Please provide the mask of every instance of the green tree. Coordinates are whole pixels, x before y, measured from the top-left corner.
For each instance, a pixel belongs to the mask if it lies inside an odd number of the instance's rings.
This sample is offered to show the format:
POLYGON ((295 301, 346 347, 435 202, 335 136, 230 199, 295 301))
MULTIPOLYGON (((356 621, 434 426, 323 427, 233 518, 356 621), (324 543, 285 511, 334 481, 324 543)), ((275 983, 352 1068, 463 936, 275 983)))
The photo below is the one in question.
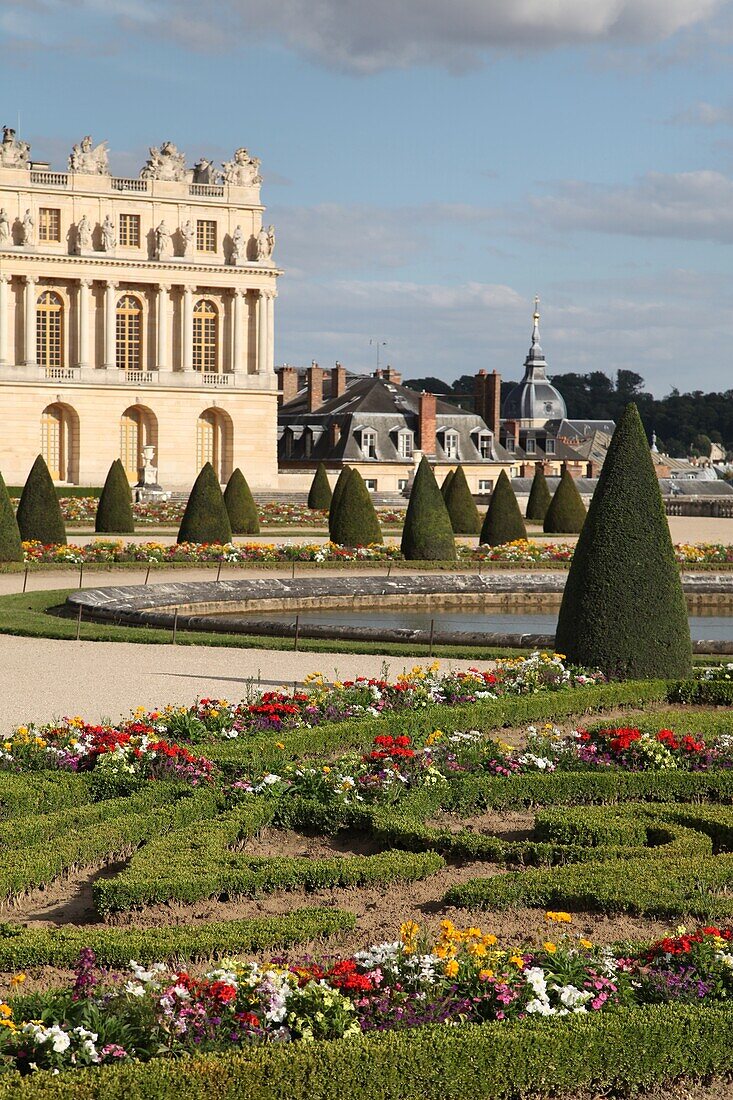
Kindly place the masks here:
POLYGON ((551 499, 551 495, 542 466, 538 462, 535 467, 535 471, 526 508, 526 518, 543 524, 551 499))
POLYGON ((383 539, 379 521, 370 494, 358 470, 351 469, 340 499, 333 526, 332 541, 343 546, 364 546, 375 543, 382 543, 383 539))
POLYGON ((16 517, 21 536, 24 541, 36 540, 46 545, 66 543, 66 532, 57 494, 46 463, 40 454, 34 462, 22 492, 16 517))
POLYGON ((319 462, 313 478, 308 497, 308 509, 325 511, 329 509, 332 501, 332 494, 325 466, 323 462, 319 462))
POLYGON ((423 456, 413 482, 404 524, 401 543, 402 554, 407 560, 430 561, 451 561, 456 559, 455 540, 450 518, 441 492, 427 458, 423 456))
POLYGON ((571 662, 600 669, 612 678, 677 678, 691 674, 691 643, 685 601, 664 507, 647 440, 636 406, 631 402, 622 415, 611 442, 570 569, 559 614, 555 646, 571 662))
POLYGON ((232 534, 258 534, 260 530, 258 514, 258 510, 247 482, 240 469, 236 468, 230 477, 223 495, 224 502, 229 519, 232 534))
POLYGON ((350 466, 344 466, 340 473, 333 490, 328 519, 329 535, 331 542, 335 541, 333 533, 336 519, 342 495, 345 489, 351 470, 350 466))
POLYGON ((440 488, 444 501, 447 496, 448 491, 453 480, 455 475, 455 471, 451 470, 446 476, 443 481, 440 488))
POLYGON ((453 530, 455 534, 473 535, 478 534, 481 528, 481 521, 477 507, 468 485, 462 466, 458 466, 450 483, 448 489, 443 495, 453 530))
POLYGON ((23 561, 23 552, 20 533, 13 506, 3 478, 0 473, 0 561, 4 562, 23 561))
POLYGON ((206 543, 223 544, 231 541, 232 535, 230 522, 219 481, 211 463, 207 462, 203 467, 194 484, 186 506, 178 534, 178 542, 206 543))
POLYGON ((505 470, 502 469, 495 485, 481 530, 479 542, 490 546, 500 545, 527 538, 526 527, 515 494, 505 470))
POLYGON ((574 481, 566 466, 563 468, 560 480, 545 515, 543 527, 545 533, 560 534, 568 534, 579 533, 582 529, 586 518, 587 512, 574 481))
POLYGON ((132 503, 132 495, 128 479, 120 459, 116 459, 110 466, 98 503, 95 520, 95 533, 135 533, 132 503))

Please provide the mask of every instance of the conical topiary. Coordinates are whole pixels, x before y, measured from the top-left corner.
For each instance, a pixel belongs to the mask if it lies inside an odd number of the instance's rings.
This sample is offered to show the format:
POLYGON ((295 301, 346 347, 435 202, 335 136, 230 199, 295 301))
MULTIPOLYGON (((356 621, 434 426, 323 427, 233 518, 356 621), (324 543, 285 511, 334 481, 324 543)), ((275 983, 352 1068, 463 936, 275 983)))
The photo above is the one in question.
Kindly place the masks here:
POLYGON ((456 561, 455 540, 450 518, 432 469, 427 459, 423 455, 414 479, 405 518, 401 542, 402 554, 406 560, 429 561, 456 561))
POLYGON ((207 462, 200 472, 194 484, 186 506, 178 534, 178 542, 209 543, 223 544, 231 541, 232 533, 228 514, 219 482, 211 463, 207 462))
POLYGON ((340 473, 333 490, 328 519, 329 535, 331 541, 335 541, 333 534, 334 526, 340 503, 341 497, 343 493, 351 471, 350 467, 344 466, 340 473))
POLYGON ((542 466, 537 463, 530 491, 525 514, 527 519, 540 523, 543 523, 552 498, 542 466))
POLYGON ((513 489, 505 471, 502 469, 494 487, 479 538, 479 543, 494 546, 527 538, 526 527, 513 489))
POLYGON ((357 470, 351 469, 340 499, 331 537, 333 542, 343 546, 362 546, 374 543, 382 543, 383 539, 379 521, 371 497, 362 477, 357 470))
POLYGON ((323 462, 319 462, 315 472, 308 496, 308 509, 325 511, 329 509, 332 501, 332 494, 325 466, 323 462))
POLYGON ((582 529, 586 518, 587 512, 573 479, 567 468, 563 467, 560 481, 551 500, 544 518, 543 529, 545 533, 560 534, 568 534, 579 533, 582 529))
POLYGON ((16 517, 21 536, 24 541, 36 540, 46 545, 66 544, 66 532, 57 494, 47 466, 40 454, 33 464, 21 495, 16 517))
POLYGON ((95 533, 134 533, 134 519, 132 505, 132 496, 128 479, 120 459, 116 459, 110 467, 98 502, 95 520, 95 533))
POLYGON ((446 499, 448 491, 453 480, 454 479, 455 471, 451 470, 446 476, 443 481, 440 488, 444 500, 446 499))
POLYGON ((612 678, 681 678, 691 674, 691 644, 685 601, 664 507, 647 440, 635 404, 627 405, 613 436, 575 553, 566 583, 557 626, 555 646, 571 662, 600 669, 612 678))
POLYGON ((0 561, 4 562, 23 561, 23 552, 20 533, 12 503, 3 478, 0 473, 0 561))
POLYGON ((468 485, 463 469, 460 465, 456 470, 444 497, 454 533, 468 535, 478 534, 481 528, 481 521, 477 507, 468 485))
POLYGON ((228 481, 223 497, 230 524, 232 534, 258 534, 260 530, 257 507, 247 482, 240 469, 236 467, 228 481))

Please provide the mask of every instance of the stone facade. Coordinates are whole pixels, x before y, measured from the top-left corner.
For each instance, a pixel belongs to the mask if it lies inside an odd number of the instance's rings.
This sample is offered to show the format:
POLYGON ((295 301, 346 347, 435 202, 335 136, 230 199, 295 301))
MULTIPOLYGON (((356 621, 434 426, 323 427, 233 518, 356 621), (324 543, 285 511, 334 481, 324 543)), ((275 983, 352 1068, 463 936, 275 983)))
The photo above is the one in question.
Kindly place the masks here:
POLYGON ((30 159, 28 147, 7 128, 0 149, 0 386, 5 414, 0 450, 0 470, 8 484, 22 484, 39 450, 59 484, 100 485, 113 459, 121 457, 132 483, 139 479, 143 446, 154 444, 159 483, 166 489, 188 490, 204 461, 212 460, 222 481, 239 465, 255 490, 277 487, 277 381, 274 371, 274 303, 279 270, 273 262, 274 228, 263 225, 258 160, 239 148, 219 173, 208 160, 187 169, 185 156, 170 141, 154 148, 138 179, 110 176, 105 145, 86 137, 71 149, 68 172, 56 172, 30 159))

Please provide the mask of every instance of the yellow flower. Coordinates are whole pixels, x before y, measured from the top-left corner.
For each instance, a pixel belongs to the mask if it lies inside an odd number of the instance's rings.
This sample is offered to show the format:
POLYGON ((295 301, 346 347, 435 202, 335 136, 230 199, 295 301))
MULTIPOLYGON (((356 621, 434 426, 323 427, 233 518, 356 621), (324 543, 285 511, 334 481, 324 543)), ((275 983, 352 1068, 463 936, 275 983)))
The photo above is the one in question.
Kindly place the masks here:
POLYGON ((452 978, 456 976, 460 967, 458 963, 454 958, 446 963, 444 970, 447 977, 452 978))
POLYGON ((466 932, 466 937, 478 938, 482 938, 482 933, 480 928, 474 927, 469 927, 466 932))
POLYGON ((275 743, 275 747, 280 750, 284 750, 285 748, 285 744, 281 741, 279 741, 275 743))
POLYGON ((26 975, 23 971, 11 977, 11 984, 15 985, 23 983, 26 979, 26 975))
POLYGON ((448 936, 452 935, 455 931, 455 927, 452 921, 448 919, 443 919, 440 923, 441 932, 444 936, 448 936))
POLYGON ((554 954, 557 950, 557 946, 551 941, 546 941, 543 945, 546 951, 547 951, 551 954, 554 954))
POLYGON ((483 937, 483 942, 485 946, 492 946, 496 945, 498 941, 496 936, 493 934, 488 934, 483 937))
POLYGON ((482 957, 486 955, 486 948, 482 942, 471 943, 467 948, 468 953, 472 956, 478 958, 482 957))
POLYGON ((331 770, 331 768, 327 766, 323 766, 322 770, 325 775, 326 775, 330 774, 331 770))
POLYGON ((444 735, 442 731, 438 730, 435 730, 427 737, 426 742, 426 746, 431 746, 443 738, 444 735))
POLYGON ((403 923, 400 928, 400 937, 403 942, 415 940, 420 932, 419 926, 415 921, 410 920, 403 923))
POLYGON ((519 968, 523 968, 524 964, 524 958, 520 955, 512 955, 509 959, 510 964, 517 966, 519 968))
POLYGON ((494 976, 493 970, 489 969, 483 969, 479 971, 478 976, 480 980, 488 980, 494 976))
POLYGON ((571 923, 572 919, 571 915, 565 912, 560 912, 546 911, 545 918, 548 922, 563 923, 571 923))
POLYGON ((5 752, 9 752, 12 748, 12 743, 9 741, 5 741, 3 747, 5 752))
POLYGON ((0 1016, 7 1018, 12 1017, 12 1010, 9 1005, 4 1003, 0 1003, 0 1016))
POLYGON ((581 938, 579 942, 580 946, 586 949, 590 949, 593 945, 592 942, 585 938, 581 938))

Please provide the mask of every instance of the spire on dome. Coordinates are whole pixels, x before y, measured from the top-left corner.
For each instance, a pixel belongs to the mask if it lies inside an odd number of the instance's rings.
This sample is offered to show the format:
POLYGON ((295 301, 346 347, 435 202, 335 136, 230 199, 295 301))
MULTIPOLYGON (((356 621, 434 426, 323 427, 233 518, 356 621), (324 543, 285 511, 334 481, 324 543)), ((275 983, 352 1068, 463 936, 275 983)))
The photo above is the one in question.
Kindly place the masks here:
POLYGON ((534 302, 533 325, 532 338, 531 342, 533 348, 540 348, 539 323, 540 316, 539 309, 539 305, 540 301, 539 297, 535 294, 534 302))

